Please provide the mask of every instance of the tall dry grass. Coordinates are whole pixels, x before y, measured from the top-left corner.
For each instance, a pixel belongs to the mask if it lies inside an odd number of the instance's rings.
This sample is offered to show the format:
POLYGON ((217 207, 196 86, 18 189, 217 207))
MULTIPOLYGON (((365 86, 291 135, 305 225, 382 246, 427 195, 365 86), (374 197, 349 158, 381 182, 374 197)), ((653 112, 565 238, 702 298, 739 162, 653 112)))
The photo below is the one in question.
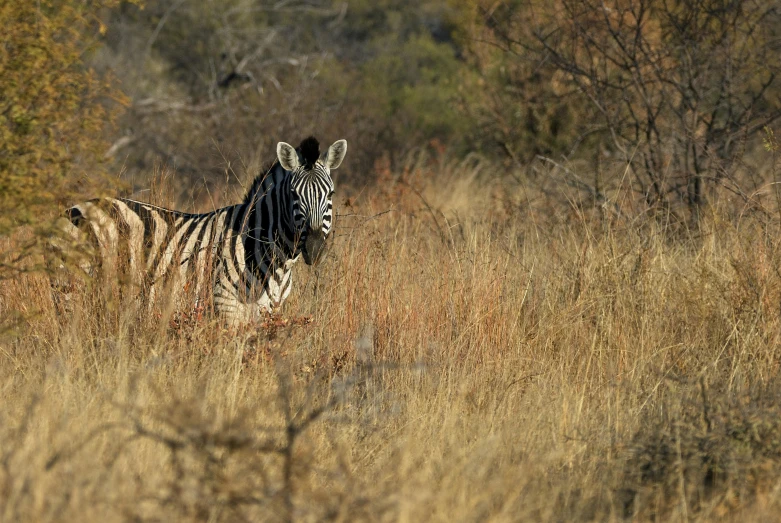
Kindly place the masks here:
POLYGON ((4 315, 22 310, 24 321, 0 341, 0 518, 4 521, 320 521, 504 521, 773 519, 781 506, 781 387, 778 383, 781 288, 779 239, 770 222, 755 216, 705 208, 696 228, 672 228, 660 216, 628 218, 583 205, 571 196, 569 205, 550 207, 544 194, 487 183, 491 176, 477 160, 388 174, 381 187, 338 200, 337 232, 325 261, 317 268, 296 267, 294 293, 279 317, 242 329, 227 329, 215 319, 178 313, 144 318, 128 311, 112 293, 85 286, 66 315, 57 312, 46 278, 30 276, 1 283, 0 306, 4 315))

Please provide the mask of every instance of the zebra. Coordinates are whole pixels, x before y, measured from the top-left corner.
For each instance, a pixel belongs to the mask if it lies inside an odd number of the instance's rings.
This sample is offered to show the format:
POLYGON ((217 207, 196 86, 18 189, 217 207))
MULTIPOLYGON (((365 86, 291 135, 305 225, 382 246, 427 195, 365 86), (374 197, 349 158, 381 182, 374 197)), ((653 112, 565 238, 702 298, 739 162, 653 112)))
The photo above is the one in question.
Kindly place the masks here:
MULTIPOLYGON (((203 214, 190 214, 124 198, 100 198, 81 203, 66 210, 63 228, 72 240, 88 237, 102 272, 116 276, 112 267, 122 267, 132 287, 144 290, 145 298, 152 302, 164 283, 171 298, 178 299, 185 292, 193 292, 196 299, 211 298, 214 310, 228 320, 242 322, 256 320, 265 312, 272 313, 280 308, 291 292, 293 265, 302 257, 307 265, 315 264, 321 256, 332 228, 334 184, 330 173, 339 167, 346 155, 347 143, 344 139, 334 142, 322 156, 318 140, 309 136, 297 148, 280 141, 276 147, 277 158, 268 170, 258 175, 241 203, 203 214)), ((96 268, 92 261, 81 263, 82 269, 93 274, 96 268)))

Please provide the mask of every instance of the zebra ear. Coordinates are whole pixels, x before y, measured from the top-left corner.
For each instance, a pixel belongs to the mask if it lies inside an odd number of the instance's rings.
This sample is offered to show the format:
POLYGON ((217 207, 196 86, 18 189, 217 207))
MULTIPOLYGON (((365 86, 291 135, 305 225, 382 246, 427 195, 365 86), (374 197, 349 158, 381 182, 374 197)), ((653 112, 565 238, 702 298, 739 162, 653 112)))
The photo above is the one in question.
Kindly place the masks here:
POLYGON ((329 147, 324 164, 330 169, 337 169, 342 162, 346 154, 347 148, 347 143, 345 139, 337 141, 329 147))
POLYGON ((299 168, 300 164, 297 152, 294 147, 284 142, 279 142, 277 146, 277 155, 280 163, 283 168, 288 171, 294 171, 299 168))

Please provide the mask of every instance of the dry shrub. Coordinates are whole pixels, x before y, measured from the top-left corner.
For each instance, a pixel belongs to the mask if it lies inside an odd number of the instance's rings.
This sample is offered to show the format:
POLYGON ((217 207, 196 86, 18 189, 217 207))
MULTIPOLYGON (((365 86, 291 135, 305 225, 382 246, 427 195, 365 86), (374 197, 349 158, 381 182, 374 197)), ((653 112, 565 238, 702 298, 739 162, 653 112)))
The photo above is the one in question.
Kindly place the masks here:
POLYGON ((727 390, 709 388, 703 377, 697 387, 685 386, 658 409, 658 416, 634 436, 623 480, 626 489, 627 514, 642 518, 651 517, 668 519, 674 514, 679 517, 697 513, 703 517, 722 517, 740 507, 750 506, 773 490, 778 481, 781 462, 781 423, 777 385, 763 385, 761 390, 731 393, 727 390))

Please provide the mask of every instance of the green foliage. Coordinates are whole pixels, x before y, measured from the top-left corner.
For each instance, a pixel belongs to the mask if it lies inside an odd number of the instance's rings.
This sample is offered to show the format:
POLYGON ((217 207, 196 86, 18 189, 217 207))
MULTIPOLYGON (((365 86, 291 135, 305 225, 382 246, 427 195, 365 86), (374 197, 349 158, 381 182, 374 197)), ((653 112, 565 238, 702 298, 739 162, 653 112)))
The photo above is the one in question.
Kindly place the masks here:
POLYGON ((444 1, 428 1, 413 3, 408 0, 386 0, 371 2, 359 0, 350 3, 345 23, 338 40, 345 49, 361 49, 348 54, 347 69, 353 78, 352 94, 364 110, 363 115, 373 121, 374 134, 378 137, 378 150, 393 158, 401 157, 410 150, 434 142, 465 150, 469 141, 469 118, 461 109, 465 79, 472 75, 461 56, 462 48, 452 39, 457 27, 456 11, 444 1))
POLYGON ((417 35, 404 42, 376 42, 378 47, 395 51, 378 52, 375 58, 365 63, 358 72, 362 96, 371 96, 375 102, 373 116, 380 122, 386 122, 383 130, 386 140, 391 140, 391 149, 403 150, 405 146, 414 146, 431 139, 437 139, 444 143, 451 143, 459 141, 466 130, 466 120, 456 107, 461 65, 457 62, 452 46, 435 42, 429 35, 417 35))
MULTIPOLYGON (((453 38, 455 11, 443 0, 398 0, 335 2, 286 2, 232 0, 177 3, 149 1, 143 10, 130 7, 115 11, 111 25, 122 28, 110 42, 109 64, 122 64, 118 72, 125 89, 138 102, 123 125, 134 132, 132 142, 120 158, 130 175, 143 178, 161 158, 191 182, 181 184, 185 189, 206 184, 213 194, 224 181, 225 161, 244 166, 249 173, 238 172, 239 177, 255 176, 257 169, 270 160, 277 140, 293 142, 313 133, 325 141, 347 137, 352 149, 340 178, 362 184, 371 180, 377 158, 401 159, 409 151, 434 141, 463 147, 467 142, 468 116, 459 110, 463 79, 469 71, 453 38)), ((180 198, 187 201, 199 200, 198 195, 181 193, 180 198)), ((213 202, 200 200, 202 206, 213 202)))
POLYGON ((59 210, 65 199, 76 190, 78 177, 96 165, 99 154, 106 150, 105 127, 112 115, 104 103, 107 97, 121 99, 106 78, 99 75, 85 65, 84 58, 94 47, 105 28, 96 17, 97 9, 115 2, 86 2, 75 0, 45 0, 34 2, 23 0, 9 0, 0 5, 0 24, 4 29, 4 40, 0 47, 0 183, 0 235, 6 235, 25 225, 41 225, 43 220, 59 210))
MULTIPOLYGON (((702 180, 730 178, 739 166, 747 138, 780 115, 776 70, 781 71, 772 51, 774 10, 755 3, 707 4, 637 0, 586 9, 578 2, 455 0, 304 0, 148 1, 144 7, 116 1, 51 0, 33 4, 16 0, 0 8, 8 36, 2 50, 0 187, 4 200, 0 232, 34 222, 55 198, 66 201, 83 172, 100 173, 96 153, 104 153, 110 140, 116 164, 142 189, 155 165, 167 164, 179 174, 176 198, 200 209, 234 200, 224 181, 253 177, 273 156, 274 144, 315 134, 324 141, 347 137, 352 149, 339 180, 361 186, 376 179, 378 160, 398 166, 412 150, 446 147, 457 156, 476 152, 522 169, 540 155, 577 161, 594 169, 594 195, 625 180, 649 203, 705 201, 702 180), (123 137, 106 134, 106 98, 116 98, 105 78, 113 70, 134 102, 122 121, 123 137), (601 162, 614 162, 619 178, 603 179, 601 162)), ((757 186, 739 189, 750 194, 757 186)))

